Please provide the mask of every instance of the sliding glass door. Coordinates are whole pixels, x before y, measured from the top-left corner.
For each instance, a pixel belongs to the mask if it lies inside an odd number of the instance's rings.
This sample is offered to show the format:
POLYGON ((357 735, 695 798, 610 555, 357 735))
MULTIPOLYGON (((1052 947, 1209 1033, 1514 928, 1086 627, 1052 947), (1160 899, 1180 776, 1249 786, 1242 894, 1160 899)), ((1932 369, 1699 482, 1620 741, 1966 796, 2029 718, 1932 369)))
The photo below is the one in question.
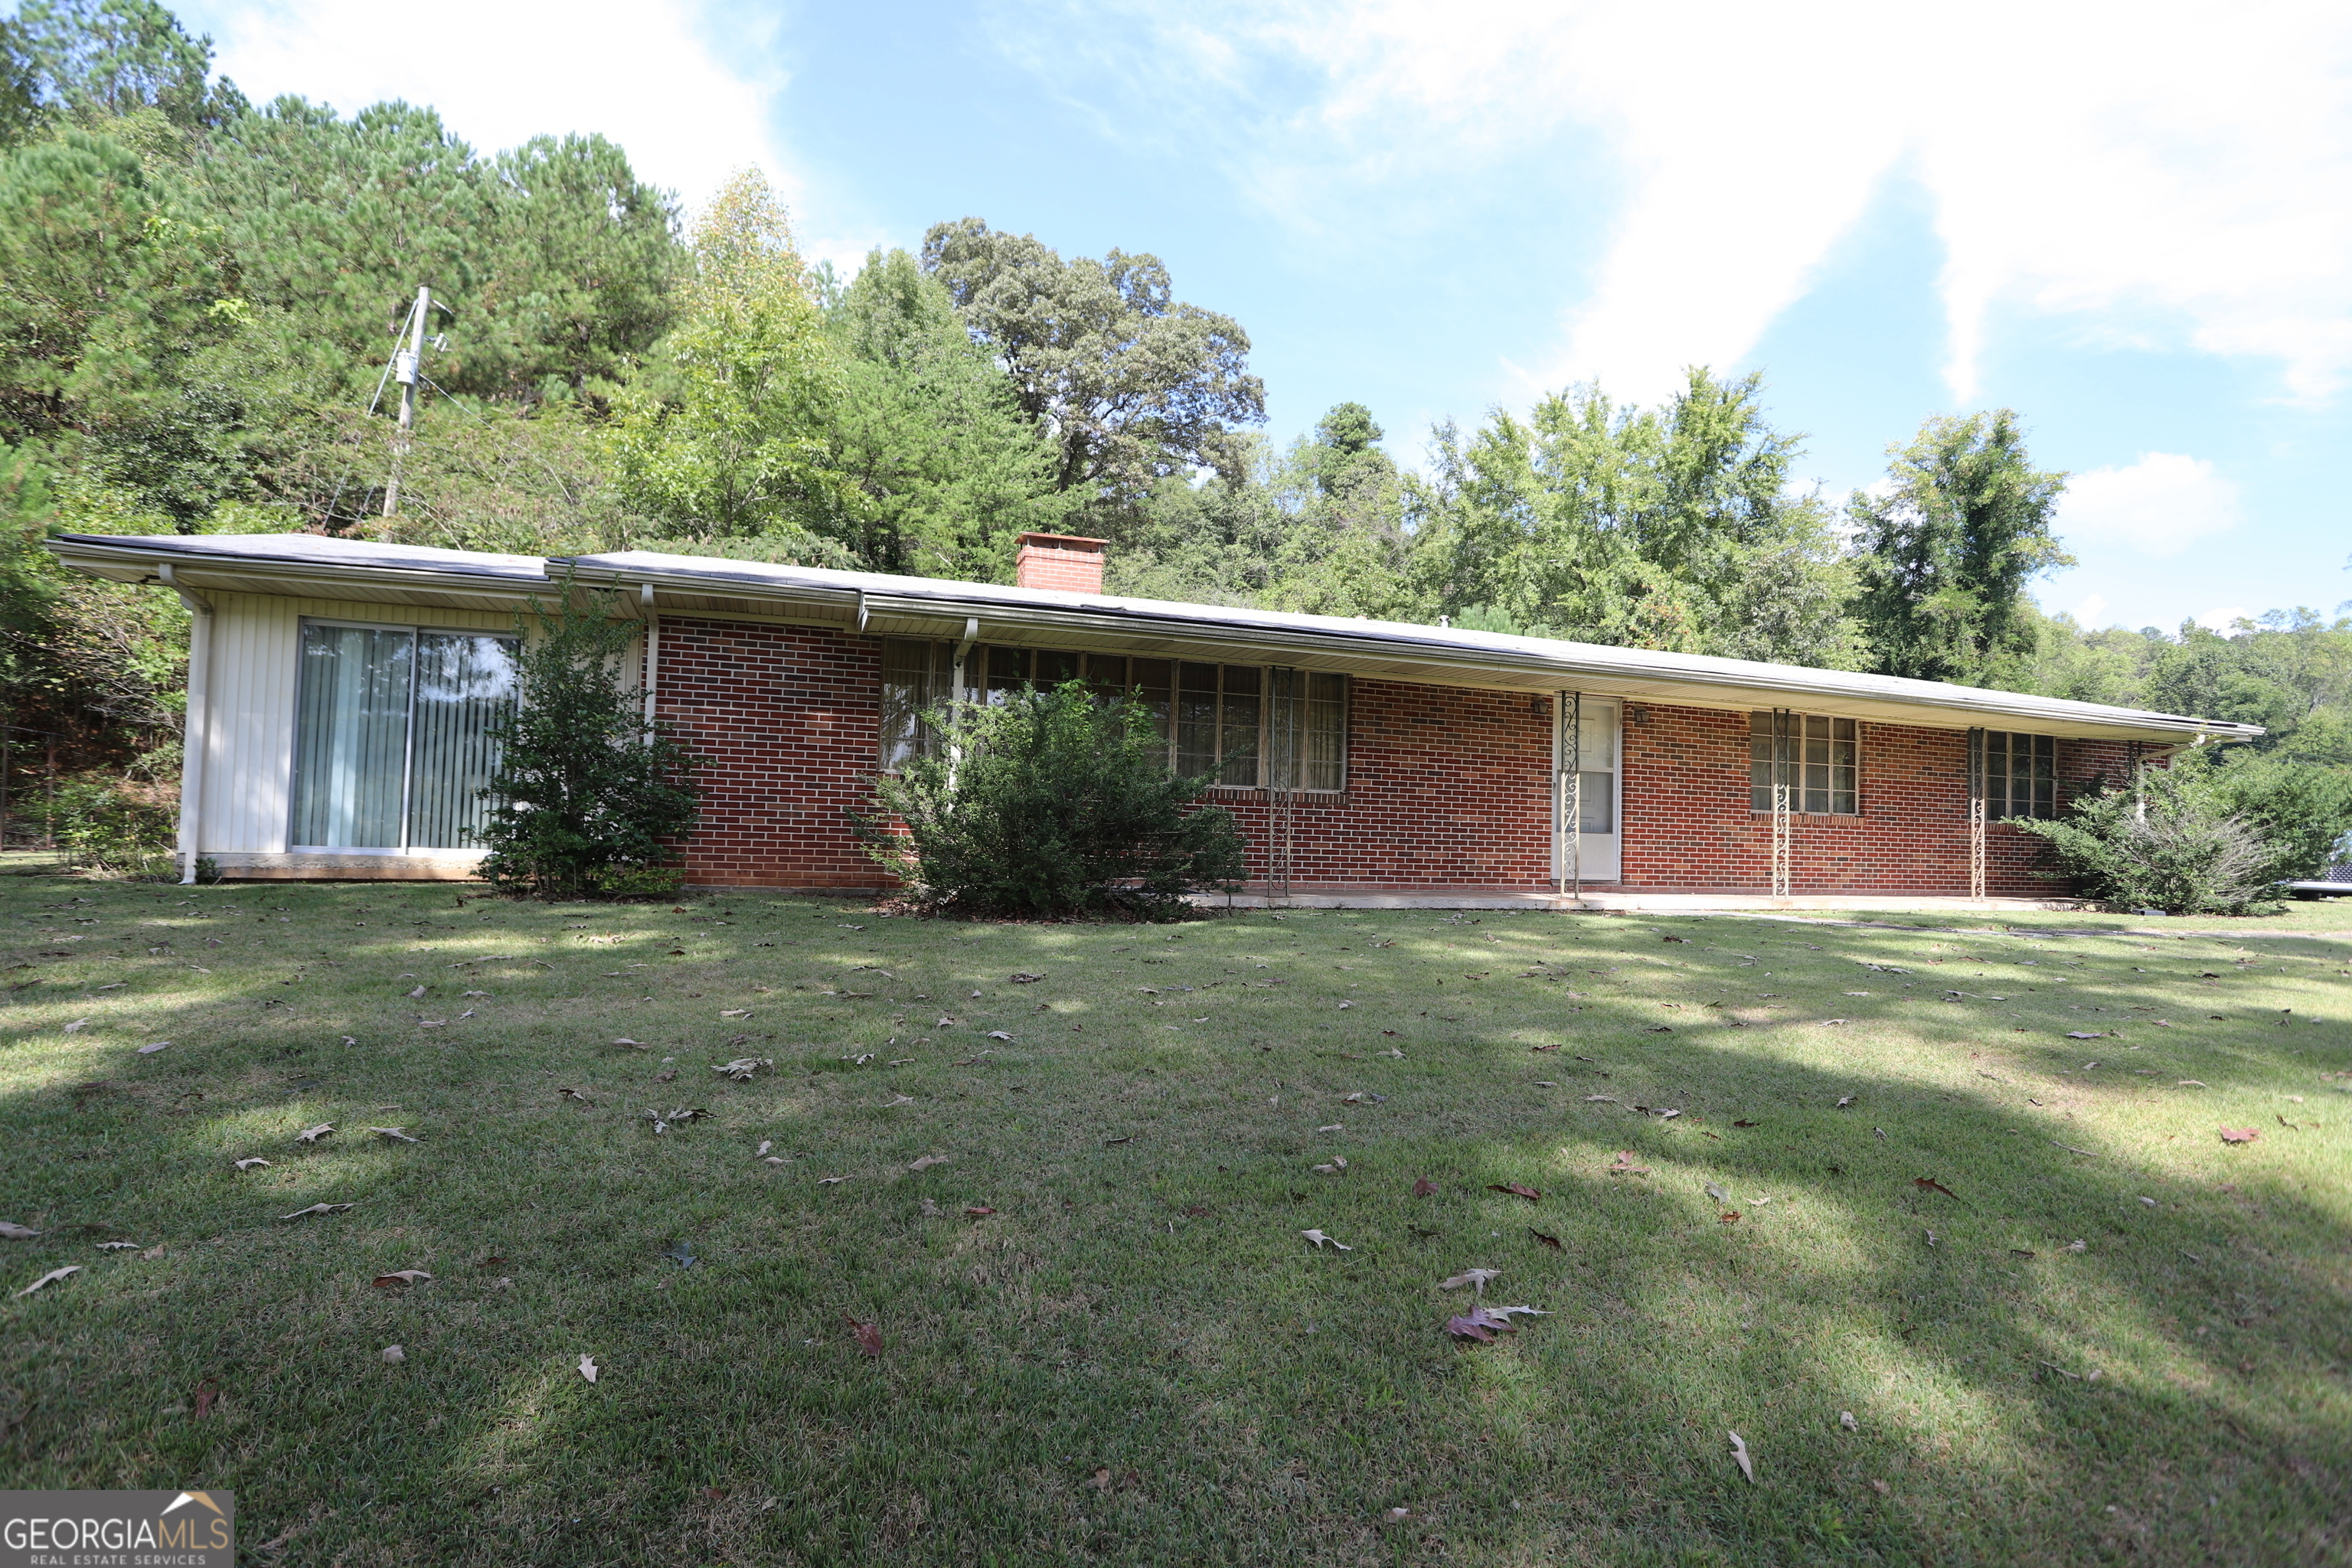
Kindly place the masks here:
POLYGON ((513 654, 516 638, 498 635, 305 622, 301 633, 289 843, 297 850, 343 848, 388 851, 474 847, 485 806, 479 794, 497 769, 496 747, 487 734, 493 722, 514 710, 513 654))

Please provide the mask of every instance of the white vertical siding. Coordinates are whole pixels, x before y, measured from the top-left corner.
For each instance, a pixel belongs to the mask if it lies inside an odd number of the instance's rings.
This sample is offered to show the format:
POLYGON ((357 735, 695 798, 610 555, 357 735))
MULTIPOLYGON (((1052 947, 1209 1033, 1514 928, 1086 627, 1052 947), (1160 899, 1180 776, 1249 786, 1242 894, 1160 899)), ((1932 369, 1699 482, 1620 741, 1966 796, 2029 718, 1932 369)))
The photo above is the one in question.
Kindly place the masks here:
POLYGON ((512 631, 516 621, 511 613, 477 612, 269 595, 219 594, 211 595, 215 612, 209 678, 209 710, 198 834, 200 853, 287 852, 300 622, 304 616, 375 624, 512 631))

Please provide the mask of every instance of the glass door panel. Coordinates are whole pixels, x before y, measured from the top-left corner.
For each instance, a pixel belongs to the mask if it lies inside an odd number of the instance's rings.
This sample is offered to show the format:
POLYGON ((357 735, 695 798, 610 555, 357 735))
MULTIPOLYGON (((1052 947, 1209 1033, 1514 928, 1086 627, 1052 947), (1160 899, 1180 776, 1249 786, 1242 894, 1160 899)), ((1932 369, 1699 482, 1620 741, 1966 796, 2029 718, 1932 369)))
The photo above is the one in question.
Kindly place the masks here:
POLYGON ((304 847, 398 848, 402 846, 408 721, 415 637, 408 631, 306 624, 301 633, 297 747, 289 842, 304 847))

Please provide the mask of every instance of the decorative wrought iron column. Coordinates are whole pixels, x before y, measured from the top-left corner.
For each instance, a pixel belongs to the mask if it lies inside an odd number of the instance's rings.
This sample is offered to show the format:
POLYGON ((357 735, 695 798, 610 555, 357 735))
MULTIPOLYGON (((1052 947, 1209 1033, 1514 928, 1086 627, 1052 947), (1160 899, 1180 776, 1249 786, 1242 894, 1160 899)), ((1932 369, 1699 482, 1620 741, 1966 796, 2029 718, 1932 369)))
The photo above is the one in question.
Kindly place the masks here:
POLYGON ((1554 694, 1554 764, 1553 785, 1554 825, 1553 864, 1559 892, 1580 899, 1581 774, 1580 764, 1581 693, 1561 690, 1554 694))
POLYGON ((1778 900, 1790 896, 1792 883, 1791 862, 1791 780, 1798 764, 1794 734, 1794 717, 1789 710, 1775 709, 1772 717, 1772 831, 1770 858, 1771 895, 1778 900))
POLYGON ((1970 898, 1980 900, 1987 898, 1987 828, 1989 763, 1987 730, 1974 727, 1968 731, 1967 805, 1969 826, 1969 859, 1970 898))
POLYGON ((1273 830, 1269 846, 1268 894, 1286 900, 1290 896, 1295 858, 1295 804, 1299 764, 1303 701, 1297 670, 1286 667, 1273 667, 1269 672, 1268 763, 1272 780, 1273 830))

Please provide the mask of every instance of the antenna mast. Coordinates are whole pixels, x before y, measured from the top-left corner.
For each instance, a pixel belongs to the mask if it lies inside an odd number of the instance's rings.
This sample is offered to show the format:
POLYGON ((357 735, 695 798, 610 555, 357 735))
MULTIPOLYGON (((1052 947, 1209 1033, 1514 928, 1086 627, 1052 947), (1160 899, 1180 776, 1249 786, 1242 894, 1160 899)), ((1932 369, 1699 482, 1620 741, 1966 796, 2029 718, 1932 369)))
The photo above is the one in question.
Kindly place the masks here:
POLYGON ((393 378, 401 385, 400 404, 390 472, 382 515, 389 519, 398 513, 404 459, 409 451, 427 321, 433 305, 429 286, 420 286, 404 328, 408 337, 407 346, 395 350, 392 368, 393 378))

